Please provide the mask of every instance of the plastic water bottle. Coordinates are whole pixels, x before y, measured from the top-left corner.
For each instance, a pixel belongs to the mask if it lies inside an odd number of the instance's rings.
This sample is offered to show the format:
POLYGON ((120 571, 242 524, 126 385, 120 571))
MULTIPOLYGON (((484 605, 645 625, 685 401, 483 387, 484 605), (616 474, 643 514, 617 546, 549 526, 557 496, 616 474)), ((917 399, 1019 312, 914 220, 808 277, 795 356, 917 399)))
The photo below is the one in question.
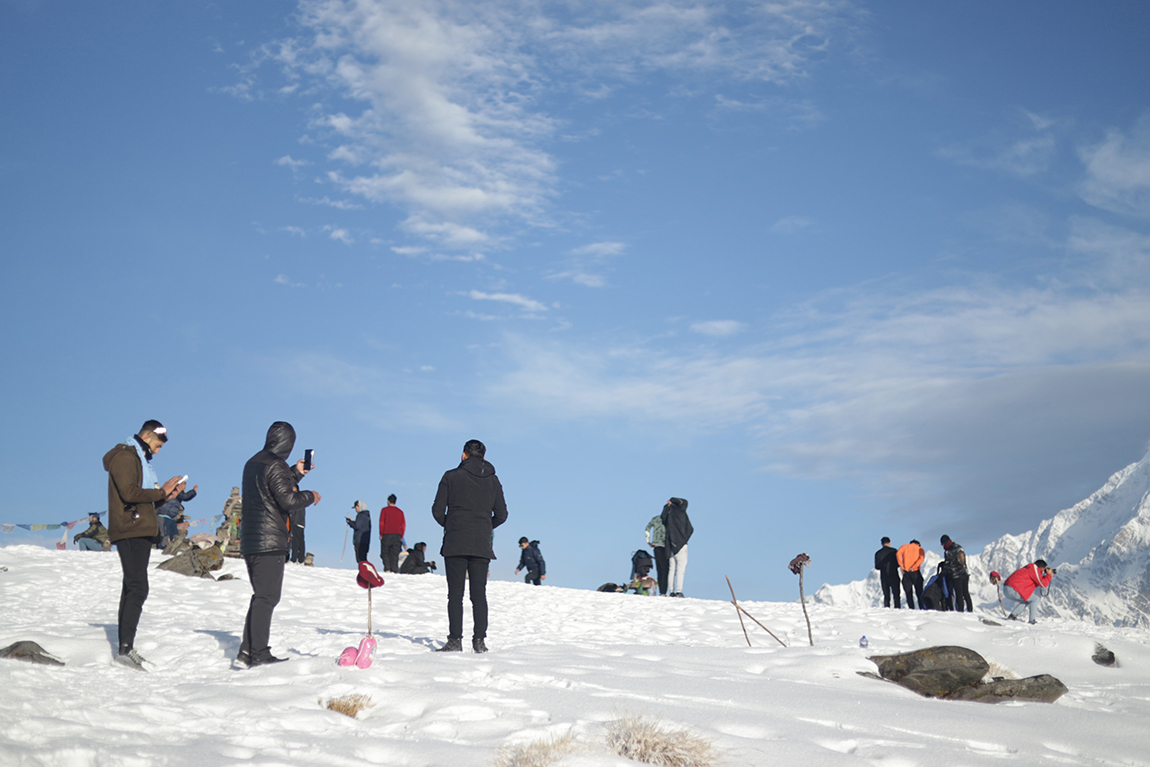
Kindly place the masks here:
POLYGON ((859 648, 867 648, 869 645, 869 643, 866 636, 864 634, 859 641, 859 648))

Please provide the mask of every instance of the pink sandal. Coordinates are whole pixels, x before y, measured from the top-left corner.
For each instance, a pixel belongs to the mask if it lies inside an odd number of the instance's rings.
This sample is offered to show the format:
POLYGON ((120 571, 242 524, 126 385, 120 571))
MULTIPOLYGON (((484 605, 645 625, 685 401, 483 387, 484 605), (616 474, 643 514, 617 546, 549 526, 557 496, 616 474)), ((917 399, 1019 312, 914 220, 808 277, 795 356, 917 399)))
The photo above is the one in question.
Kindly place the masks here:
POLYGON ((372 634, 364 637, 361 641, 355 661, 355 665, 361 669, 365 669, 371 666, 376 648, 376 640, 372 634))

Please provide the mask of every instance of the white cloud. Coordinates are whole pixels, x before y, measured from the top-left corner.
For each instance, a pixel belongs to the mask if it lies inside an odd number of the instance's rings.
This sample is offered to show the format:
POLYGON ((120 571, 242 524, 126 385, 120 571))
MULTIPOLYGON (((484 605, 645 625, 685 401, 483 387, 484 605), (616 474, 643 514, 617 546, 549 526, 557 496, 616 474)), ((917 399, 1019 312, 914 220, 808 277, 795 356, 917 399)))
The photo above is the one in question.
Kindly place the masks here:
POLYGON ((276 165, 289 167, 293 169, 297 169, 311 164, 310 161, 293 159, 290 155, 286 155, 274 161, 276 165))
POLYGON ((302 238, 306 238, 306 231, 300 227, 292 226, 286 226, 279 229, 294 236, 297 236, 302 238))
POLYGON ((796 234, 801 231, 813 225, 813 219, 801 216, 787 216, 775 222, 770 228, 773 232, 790 235, 796 234))
POLYGON ((567 268, 547 275, 548 279, 564 279, 588 287, 602 287, 606 285, 606 278, 602 273, 608 260, 625 252, 626 244, 615 241, 601 241, 572 249, 566 261, 567 268))
POLYGON ((625 251, 626 247, 624 243, 613 241, 606 241, 593 243, 573 249, 570 253, 580 256, 590 256, 598 258, 604 258, 619 255, 625 251))
MULTIPOLYGON (((685 4, 670 0, 624 0, 607 4, 548 6, 522 0, 413 0, 401 4, 368 0, 301 0, 299 16, 302 33, 298 37, 262 46, 233 91, 240 97, 252 98, 254 73, 262 62, 278 62, 287 80, 280 91, 306 94, 317 111, 311 126, 333 143, 327 161, 342 166, 326 178, 349 194, 397 206, 409 215, 406 231, 448 247, 474 248, 477 242, 498 242, 495 231, 504 223, 551 226, 549 209, 559 184, 559 167, 546 145, 559 139, 560 122, 543 107, 543 100, 602 98, 647 78, 668 76, 695 85, 714 82, 791 82, 802 79, 854 13, 849 4, 835 0, 791 0, 781 3, 727 4, 714 0, 685 4)), ((288 156, 283 159, 294 167, 300 162, 288 156)))
POLYGON ((1052 135, 1038 135, 1018 139, 1005 146, 1000 146, 988 141, 985 146, 971 145, 954 145, 940 149, 937 154, 943 158, 959 164, 989 170, 998 171, 1021 177, 1029 177, 1047 169, 1055 156, 1056 142, 1052 135))
POLYGON ((487 293, 475 290, 471 290, 468 294, 473 300, 480 300, 502 302, 512 304, 520 307, 529 312, 535 313, 548 311, 548 308, 543 304, 535 300, 527 298, 518 294, 508 293, 487 293))
POLYGON ((699 334, 717 337, 730 336, 742 332, 745 328, 745 324, 741 322, 733 320, 712 320, 693 323, 689 326, 691 331, 699 334))
POLYGON ((346 200, 333 200, 326 196, 322 198, 297 198, 302 202, 313 205, 330 207, 342 210, 361 210, 365 207, 361 204, 346 200))
POLYGON ((937 152, 938 156, 961 165, 1000 172, 1024 178, 1034 176, 1049 169, 1056 156, 1057 144, 1055 132, 1057 120, 1022 109, 1012 115, 1010 125, 979 138, 941 148, 937 152))
POLYGON ((323 228, 324 231, 329 233, 329 237, 334 240, 342 242, 347 245, 354 245, 354 241, 348 230, 332 225, 325 225, 323 228))
POLYGON ((285 274, 280 274, 275 277, 273 281, 278 284, 290 287, 304 287, 303 283, 298 283, 291 281, 285 274))
POLYGON ((1094 146, 1081 149, 1079 154, 1086 165, 1087 176, 1081 187, 1081 197, 1091 205, 1118 213, 1150 219, 1150 114, 1144 114, 1129 133, 1111 130, 1104 141, 1094 146))
MULTIPOLYGON (((1144 395, 1150 380, 1150 275, 1144 270, 1135 278, 1094 285, 1092 268, 1076 279, 1070 272, 1037 287, 1008 287, 983 279, 915 293, 877 292, 875 283, 851 292, 838 291, 781 315, 749 344, 721 354, 672 344, 609 347, 567 343, 552 335, 546 342, 509 334, 505 375, 490 386, 489 397, 530 410, 536 418, 564 420, 596 417, 691 434, 738 427, 758 441, 763 463, 773 471, 809 477, 859 477, 896 509, 941 510, 960 515, 972 529, 1000 528, 1005 514, 1016 530, 1080 499, 1082 466, 1093 467, 1101 483, 1107 474, 1142 454, 1150 423, 1144 395), (978 508, 956 506, 960 497, 978 508)), ((1145 262, 1149 244, 1143 237, 1080 221, 1072 248, 1087 255, 1145 262)))

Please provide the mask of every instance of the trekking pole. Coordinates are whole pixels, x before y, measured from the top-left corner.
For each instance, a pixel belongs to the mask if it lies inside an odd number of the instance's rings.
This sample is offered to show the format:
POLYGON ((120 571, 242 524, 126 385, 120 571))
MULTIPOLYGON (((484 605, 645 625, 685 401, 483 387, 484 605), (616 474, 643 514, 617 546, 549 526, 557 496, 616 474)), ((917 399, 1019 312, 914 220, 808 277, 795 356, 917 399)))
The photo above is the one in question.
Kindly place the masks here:
POLYGON ((346 548, 348 533, 350 529, 349 527, 345 527, 345 538, 343 546, 343 549, 341 553, 341 557, 340 561, 342 562, 344 560, 344 556, 346 552, 346 548))
POLYGON ((368 636, 372 636, 372 591, 373 589, 369 587, 368 591, 369 601, 368 628, 368 636))
POLYGON ((736 613, 739 618, 743 632, 749 647, 752 646, 742 617, 742 613, 734 593, 733 588, 729 580, 729 576, 725 576, 732 596, 732 603, 736 609, 736 613))

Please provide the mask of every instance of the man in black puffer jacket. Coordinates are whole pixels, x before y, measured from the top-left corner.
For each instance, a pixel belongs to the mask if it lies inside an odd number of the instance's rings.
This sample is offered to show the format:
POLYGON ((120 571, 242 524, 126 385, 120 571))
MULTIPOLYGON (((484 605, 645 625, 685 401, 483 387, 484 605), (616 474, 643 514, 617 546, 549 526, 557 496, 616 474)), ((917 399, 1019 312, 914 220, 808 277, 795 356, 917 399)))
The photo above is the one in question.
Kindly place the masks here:
POLYGON ((287 660, 274 657, 270 650, 270 625, 273 611, 281 596, 284 568, 288 553, 291 515, 320 501, 320 493, 313 491, 299 491, 298 482, 306 473, 301 459, 293 468, 286 463, 296 440, 294 428, 287 422, 274 422, 268 430, 264 448, 245 463, 242 482, 243 512, 241 527, 241 553, 245 560, 253 592, 245 622, 242 643, 236 660, 250 667, 287 660))
POLYGON ((447 642, 439 651, 462 651, 463 615, 462 599, 465 581, 469 581, 474 624, 472 644, 475 652, 486 652, 485 639, 488 621, 488 611, 485 591, 490 561, 496 558, 493 552, 493 529, 504 523, 508 516, 502 487, 493 466, 485 460, 485 446, 479 440, 470 440, 465 444, 460 465, 442 476, 432 508, 433 517, 445 530, 440 554, 444 557, 448 592, 449 633, 447 642))

